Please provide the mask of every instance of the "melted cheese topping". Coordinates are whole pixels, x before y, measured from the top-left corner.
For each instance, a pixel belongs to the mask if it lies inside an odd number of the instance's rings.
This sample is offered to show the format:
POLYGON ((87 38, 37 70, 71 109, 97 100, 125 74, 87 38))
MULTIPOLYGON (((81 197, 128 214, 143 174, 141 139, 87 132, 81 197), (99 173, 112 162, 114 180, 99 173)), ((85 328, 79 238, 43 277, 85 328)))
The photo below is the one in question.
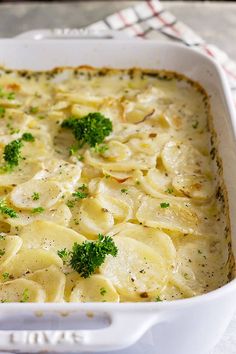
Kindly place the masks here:
POLYGON ((16 211, 18 218, 11 217, 1 212, 0 228, 3 233, 0 242, 0 301, 151 301, 170 300, 194 296, 216 289, 229 281, 232 263, 230 259, 228 214, 222 179, 215 166, 220 163, 209 130, 209 109, 207 96, 198 85, 176 74, 163 72, 149 72, 136 69, 130 71, 84 68, 72 69, 61 69, 46 73, 1 71, 0 82, 0 157, 4 163, 3 148, 12 141, 18 139, 26 132, 32 134, 36 140, 24 144, 21 153, 23 158, 13 170, 0 173, 0 193, 6 204, 16 211), (64 263, 57 252, 64 249, 71 250, 74 243, 97 239, 99 233, 112 236, 118 249, 117 257, 107 256, 97 273, 85 280, 64 263), (86 146, 78 150, 70 149, 77 144, 71 132, 61 128, 62 121, 71 116, 79 119, 91 112, 100 112, 113 122, 113 132, 104 140, 105 148, 97 150, 86 146), (86 185, 86 198, 77 199, 72 195, 81 185, 86 185))

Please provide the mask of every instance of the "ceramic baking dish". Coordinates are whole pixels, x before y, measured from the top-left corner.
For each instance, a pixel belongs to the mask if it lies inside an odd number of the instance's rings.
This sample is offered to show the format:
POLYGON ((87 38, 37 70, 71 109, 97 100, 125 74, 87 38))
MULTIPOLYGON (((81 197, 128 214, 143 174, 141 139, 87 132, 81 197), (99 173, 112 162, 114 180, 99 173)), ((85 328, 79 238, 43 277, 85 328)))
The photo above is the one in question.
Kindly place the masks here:
MULTIPOLYGON (((221 288, 205 295, 189 299, 170 302, 146 303, 61 303, 47 304, 34 303, 0 304, 0 351, 25 352, 41 352, 48 351, 69 353, 70 352, 107 352, 116 351, 120 353, 191 354, 207 354, 222 335, 234 312, 236 305, 236 279, 221 288), (129 352, 123 349, 131 345, 129 352)), ((39 41, 20 39, 1 39, 0 44, 0 64, 11 68, 40 70, 49 69, 59 66, 77 66, 82 64, 123 68, 137 67, 172 70, 184 74, 202 85, 210 96, 215 129, 218 135, 219 151, 223 160, 224 178, 228 189, 231 219, 233 248, 236 257, 236 146, 235 142, 236 126, 234 109, 230 91, 223 73, 216 63, 207 57, 195 51, 179 45, 153 41, 95 39, 47 40, 39 41)))

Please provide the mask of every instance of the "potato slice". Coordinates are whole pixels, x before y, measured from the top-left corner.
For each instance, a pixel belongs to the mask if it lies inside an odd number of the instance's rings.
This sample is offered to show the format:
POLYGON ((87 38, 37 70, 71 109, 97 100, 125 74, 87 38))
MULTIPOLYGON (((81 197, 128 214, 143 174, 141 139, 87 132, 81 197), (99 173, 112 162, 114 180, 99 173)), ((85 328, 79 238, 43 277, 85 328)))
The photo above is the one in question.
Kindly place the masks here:
POLYGON ((32 213, 32 211, 31 210, 27 211, 19 211, 18 213, 18 217, 16 218, 8 218, 7 221, 11 226, 12 227, 12 231, 15 230, 17 231, 19 227, 25 226, 35 221, 40 220, 50 221, 55 223, 56 224, 64 226, 68 226, 70 220, 72 215, 68 206, 63 203, 58 202, 54 207, 50 208, 38 213, 32 213))
POLYGON ((147 299, 154 293, 158 293, 166 283, 169 273, 164 261, 162 257, 148 246, 136 240, 126 237, 118 236, 114 238, 115 243, 118 248, 118 252, 117 257, 107 256, 105 262, 100 266, 100 273, 110 280, 118 292, 120 294, 132 300, 140 300, 143 298, 147 299))
POLYGON ((19 252, 16 256, 12 258, 11 262, 4 266, 0 266, 0 272, 2 273, 6 272, 12 276, 13 278, 17 278, 22 276, 28 273, 32 273, 40 269, 46 268, 52 265, 59 266, 57 267, 62 267, 63 265, 61 258, 54 253, 49 251, 38 249, 26 249, 28 250, 23 250, 19 252))
POLYGON ((0 249, 1 253, 0 258, 0 265, 1 267, 4 266, 11 261, 13 257, 14 257, 21 247, 22 245, 22 241, 20 237, 16 236, 1 236, 0 239, 0 249))
MULTIPOLYGON (((49 139, 46 140, 48 141, 43 141, 43 136, 42 138, 39 136, 35 136, 35 141, 30 143, 30 145, 26 144, 23 145, 22 150, 22 156, 28 161, 42 160, 46 158, 50 158, 50 155, 52 155, 52 148, 50 145, 49 139)), ((46 134, 45 131, 44 134, 46 134)))
POLYGON ((190 144, 186 144, 180 141, 171 140, 164 147, 161 154, 163 163, 167 171, 171 172, 175 174, 185 174, 189 173, 204 174, 210 174, 210 159, 202 154, 194 147, 190 144))
POLYGON ((0 284, 0 302, 44 302, 46 297, 45 291, 44 291, 42 286, 39 284, 33 281, 21 278, 22 279, 17 279, 0 284))
POLYGON ((118 141, 114 140, 108 142, 108 150, 101 154, 108 160, 106 161, 116 162, 126 160, 131 156, 131 152, 128 146, 118 141))
POLYGON ((70 302, 119 302, 119 296, 116 290, 110 281, 101 275, 93 275, 89 278, 79 280, 76 285, 72 291, 70 298, 70 302))
POLYGON ((183 233, 189 233, 199 235, 203 235, 206 231, 210 231, 209 228, 211 225, 202 217, 200 217, 200 211, 193 207, 190 203, 177 202, 173 199, 173 200, 160 199, 147 197, 143 199, 143 201, 136 214, 137 220, 143 224, 143 225, 155 228, 163 228, 169 230, 179 231, 183 233))
POLYGON ((71 272, 66 274, 66 278, 65 291, 64 296, 65 300, 69 302, 70 300, 71 293, 75 287, 77 283, 83 279, 78 272, 73 271, 71 272))
POLYGON ((127 204, 126 202, 117 198, 106 195, 100 194, 99 196, 98 194, 98 199, 101 203, 103 207, 103 211, 106 212, 110 212, 113 216, 116 222, 123 222, 132 218, 133 214, 132 205, 127 204))
POLYGON ((46 160, 44 163, 44 169, 39 172, 35 177, 35 179, 42 179, 53 182, 57 182, 61 184, 65 190, 73 191, 74 187, 80 178, 81 174, 81 165, 77 163, 78 164, 74 164, 64 161, 65 160, 53 159, 49 159, 51 160, 46 160))
POLYGON ((73 228, 84 234, 89 238, 93 238, 100 233, 104 233, 111 228, 114 224, 114 219, 111 212, 104 212, 102 203, 96 198, 87 198, 82 201, 80 209, 78 209, 78 213, 75 214, 79 220, 78 225, 73 225, 73 228))
POLYGON ((86 239, 85 237, 70 229, 56 224, 52 222, 42 221, 38 220, 22 228, 20 232, 20 236, 23 240, 23 244, 22 249, 41 249, 53 251, 55 254, 57 251, 65 248, 71 250, 75 242, 76 243, 83 243, 86 239))
POLYGON ((96 108, 92 106, 87 106, 84 104, 73 104, 71 111, 72 115, 79 117, 82 117, 87 115, 92 112, 96 112, 96 108))
MULTIPOLYGON (((149 246, 162 257, 166 261, 169 266, 174 266, 176 259, 176 251, 173 243, 169 235, 160 230, 148 227, 145 227, 141 225, 129 223, 122 223, 124 224, 119 224, 114 227, 109 233, 110 236, 128 237, 144 243, 149 246)), ((117 239, 115 237, 114 241, 117 239)))
POLYGON ((34 175, 40 171, 42 167, 40 163, 31 161, 26 161, 22 160, 19 165, 14 169, 14 173, 10 172, 2 174, 0 174, 0 186, 5 187, 15 187, 15 186, 25 182, 32 178, 34 175))
POLYGON ((129 159, 117 161, 110 161, 101 155, 95 153, 87 149, 84 155, 85 159, 85 163, 93 166, 99 168, 103 169, 116 171, 123 172, 131 171, 137 169, 147 169, 155 167, 156 163, 156 154, 150 155, 147 156, 146 154, 141 152, 139 153, 132 152, 132 153, 129 159))
POLYGON ((204 176, 192 175, 178 175, 173 178, 173 179, 172 183, 174 188, 185 196, 196 199, 201 200, 205 200, 210 199, 214 192, 214 182, 208 178, 204 176))
POLYGON ((45 209, 52 207, 59 199, 62 195, 62 190, 59 184, 55 182, 39 180, 34 180, 32 179, 27 182, 21 184, 13 189, 10 195, 10 199, 13 204, 17 207, 23 209, 32 209, 40 207, 47 208, 45 209), (37 193, 39 197, 35 199, 34 194, 37 193))
POLYGON ((42 269, 43 270, 38 270, 35 272, 26 276, 26 278, 40 284, 43 288, 46 294, 46 297, 45 302, 62 302, 64 297, 64 292, 66 279, 64 273, 58 269, 59 268, 53 265, 48 268, 42 269))

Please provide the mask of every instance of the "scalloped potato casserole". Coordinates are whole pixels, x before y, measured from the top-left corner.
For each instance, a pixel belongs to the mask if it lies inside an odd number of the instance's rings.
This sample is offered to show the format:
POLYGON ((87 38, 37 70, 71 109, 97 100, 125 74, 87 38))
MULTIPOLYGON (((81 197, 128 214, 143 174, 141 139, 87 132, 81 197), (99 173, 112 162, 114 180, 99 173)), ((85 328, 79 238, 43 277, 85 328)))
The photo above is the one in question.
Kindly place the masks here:
POLYGON ((92 302, 163 301, 191 297, 211 291, 227 283, 233 276, 233 260, 230 244, 230 229, 227 199, 223 181, 221 161, 217 153, 216 139, 212 125, 208 98, 204 90, 196 83, 176 73, 135 69, 128 70, 96 69, 88 67, 67 68, 44 72, 13 71, 2 69, 0 73, 0 302, 92 302))

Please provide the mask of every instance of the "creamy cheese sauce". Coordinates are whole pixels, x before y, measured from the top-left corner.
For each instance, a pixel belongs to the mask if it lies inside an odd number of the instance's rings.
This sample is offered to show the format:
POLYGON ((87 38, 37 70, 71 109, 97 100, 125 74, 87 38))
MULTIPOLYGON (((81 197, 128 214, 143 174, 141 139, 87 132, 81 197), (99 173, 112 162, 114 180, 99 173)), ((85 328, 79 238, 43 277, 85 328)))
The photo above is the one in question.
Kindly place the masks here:
POLYGON ((213 136, 209 128, 210 113, 207 95, 199 85, 177 74, 151 71, 95 69, 84 67, 74 69, 60 69, 49 72, 0 71, 0 156, 2 169, 0 176, 0 232, 0 302, 48 302, 73 301, 77 302, 100 301, 122 302, 127 301, 160 301, 191 297, 211 291, 227 283, 232 277, 232 259, 230 245, 230 230, 226 195, 221 174, 221 168, 213 136), (74 271, 61 255, 62 250, 69 252, 75 243, 81 244, 87 240, 96 241, 99 234, 112 236, 118 252, 117 256, 108 255, 93 275, 86 279, 74 271), (113 130, 96 149, 86 145, 80 148, 71 131, 60 126, 67 117, 81 118, 92 112, 99 112, 112 121, 113 130), (24 133, 31 133, 34 139, 23 143, 19 164, 10 170, 3 169, 5 147, 13 141, 21 138, 24 133), (86 192, 82 197, 76 198, 74 192, 79 191, 86 192))

